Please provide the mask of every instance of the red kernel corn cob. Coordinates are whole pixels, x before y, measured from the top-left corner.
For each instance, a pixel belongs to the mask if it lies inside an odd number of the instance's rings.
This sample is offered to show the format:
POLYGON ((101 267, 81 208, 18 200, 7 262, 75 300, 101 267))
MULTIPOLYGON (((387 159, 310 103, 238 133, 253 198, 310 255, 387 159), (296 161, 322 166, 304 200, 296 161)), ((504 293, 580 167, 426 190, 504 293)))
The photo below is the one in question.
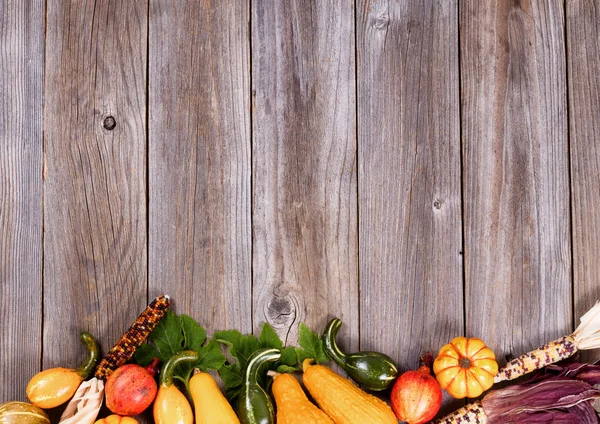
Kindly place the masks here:
POLYGON ((138 347, 143 343, 166 313, 170 303, 170 298, 166 295, 162 295, 153 300, 110 351, 101 361, 98 366, 95 373, 95 377, 104 381, 115 369, 124 364, 131 358, 138 347))

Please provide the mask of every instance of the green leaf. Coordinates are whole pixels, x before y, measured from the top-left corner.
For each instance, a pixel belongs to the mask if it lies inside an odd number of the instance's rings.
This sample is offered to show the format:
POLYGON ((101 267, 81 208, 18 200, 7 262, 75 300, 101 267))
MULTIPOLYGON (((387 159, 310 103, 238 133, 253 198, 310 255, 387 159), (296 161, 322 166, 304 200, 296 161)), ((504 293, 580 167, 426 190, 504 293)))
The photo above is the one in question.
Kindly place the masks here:
POLYGON ((230 354, 237 359, 241 369, 245 369, 248 359, 256 350, 260 349, 260 342, 256 337, 251 334, 245 336, 236 330, 229 330, 225 331, 216 332, 213 337, 217 341, 225 344, 230 347, 230 354))
POLYGON ((155 357, 159 357, 159 353, 156 347, 150 344, 144 343, 137 349, 134 355, 134 360, 135 358, 136 363, 144 367, 150 364, 155 357))
POLYGON ((218 342, 214 340, 210 340, 209 342, 198 351, 199 359, 195 365, 195 367, 199 368, 203 371, 212 370, 219 370, 225 364, 226 360, 225 356, 222 353, 218 342))
POLYGON ((184 338, 184 342, 183 347, 184 350, 189 349, 194 351, 199 352, 206 338, 206 333, 205 329, 200 326, 193 318, 187 315, 180 315, 179 318, 184 338))
POLYGON ((224 383, 225 390, 225 394, 230 403, 235 404, 236 399, 238 398, 241 392, 243 382, 243 378, 241 370, 238 364, 228 364, 220 368, 218 372, 220 376, 224 383))
POLYGON ((286 347, 282 349, 280 358, 279 363, 291 367, 297 367, 299 370, 298 363, 298 356, 295 347, 286 347))
POLYGON ((285 365, 279 365, 276 369, 277 372, 280 373, 291 373, 302 370, 299 368, 301 367, 296 367, 285 365))
POLYGON ((323 344, 319 336, 311 330, 302 322, 299 327, 298 345, 301 347, 297 348, 298 359, 301 364, 305 359, 309 358, 314 359, 316 363, 320 364, 330 361, 323 348, 323 344))
POLYGON ((174 354, 182 350, 183 342, 183 333, 180 320, 178 318, 172 311, 168 310, 166 314, 159 323, 155 329, 151 334, 150 338, 160 353, 160 360, 164 363, 174 354))
POLYGON ((261 347, 266 348, 271 348, 282 349, 283 343, 271 325, 266 322, 263 325, 259 339, 261 347))

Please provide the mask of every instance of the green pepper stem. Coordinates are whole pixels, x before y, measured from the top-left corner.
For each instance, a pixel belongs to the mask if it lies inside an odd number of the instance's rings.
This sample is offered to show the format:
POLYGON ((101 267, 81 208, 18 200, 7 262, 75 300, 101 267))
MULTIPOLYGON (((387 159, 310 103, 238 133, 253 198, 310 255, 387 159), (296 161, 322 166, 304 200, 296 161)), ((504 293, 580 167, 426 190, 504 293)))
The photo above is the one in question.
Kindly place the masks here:
POLYGON ((260 367, 263 363, 268 362, 276 361, 280 359, 281 353, 279 349, 273 348, 264 348, 258 350, 251 355, 248 361, 246 372, 246 385, 254 385, 258 384, 257 381, 258 371, 260 367))
POLYGON ((82 365, 75 370, 77 374, 81 376, 84 380, 90 375, 92 371, 95 367, 100 357, 100 350, 98 345, 95 339, 89 332, 84 331, 80 333, 80 338, 81 342, 86 348, 88 352, 86 359, 82 365))
POLYGON ((336 336, 342 324, 341 320, 338 318, 333 318, 327 325, 325 329, 322 337, 323 347, 327 356, 339 365, 343 367, 346 362, 346 355, 341 351, 337 345, 336 340, 336 336))
POLYGON ((173 374, 175 369, 180 363, 187 362, 194 362, 198 361, 199 357, 198 353, 194 351, 190 350, 184 350, 172 356, 164 365, 160 375, 159 382, 161 386, 170 387, 173 383, 173 374))

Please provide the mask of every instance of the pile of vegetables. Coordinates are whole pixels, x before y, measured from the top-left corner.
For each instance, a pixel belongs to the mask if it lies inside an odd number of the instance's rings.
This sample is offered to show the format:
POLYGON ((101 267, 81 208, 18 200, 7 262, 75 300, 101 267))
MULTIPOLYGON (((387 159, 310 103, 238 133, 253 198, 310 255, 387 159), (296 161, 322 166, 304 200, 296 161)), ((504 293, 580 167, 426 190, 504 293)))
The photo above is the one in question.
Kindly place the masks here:
POLYGON ((136 424, 135 416, 150 409, 157 424, 353 424, 395 424, 399 420, 412 424, 423 424, 431 421, 439 412, 443 389, 457 399, 479 397, 487 392, 482 399, 436 421, 442 424, 465 423, 599 423, 599 417, 593 405, 600 396, 600 365, 564 362, 579 350, 600 348, 600 303, 581 318, 581 323, 575 332, 515 359, 499 369, 493 351, 477 338, 457 337, 441 348, 435 360, 430 353, 422 355, 422 367, 400 374, 392 358, 380 352, 364 351, 346 354, 339 348, 336 338, 342 323, 337 317, 330 321, 320 336, 302 323, 298 328, 298 346, 285 346, 271 326, 265 322, 258 337, 235 330, 216 331, 209 339, 206 331, 192 317, 171 312, 169 296, 160 296, 153 300, 105 357, 101 359, 98 344, 91 334, 84 332, 79 336, 88 353, 80 368, 53 368, 42 371, 30 379, 26 392, 29 402, 10 402, 0 405, 0 423, 50 424, 46 410, 66 405, 59 423, 100 424, 136 424), (490 391, 494 383, 512 379, 540 369, 530 381, 490 391), (337 364, 350 379, 328 367, 329 362, 337 364), (103 402, 111 413, 100 419, 99 413, 103 402), (389 394, 389 404, 377 396, 377 392, 389 394), (222 393, 215 379, 217 373, 225 386, 222 393))

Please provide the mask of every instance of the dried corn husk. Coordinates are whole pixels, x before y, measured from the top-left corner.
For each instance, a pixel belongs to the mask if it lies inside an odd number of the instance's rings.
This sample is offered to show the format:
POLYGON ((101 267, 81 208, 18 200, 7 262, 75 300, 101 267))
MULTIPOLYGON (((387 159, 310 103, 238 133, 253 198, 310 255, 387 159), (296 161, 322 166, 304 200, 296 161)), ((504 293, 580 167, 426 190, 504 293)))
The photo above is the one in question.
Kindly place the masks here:
POLYGON ((104 397, 104 382, 99 379, 93 378, 84 382, 80 385, 77 391, 67 406, 59 422, 61 424, 94 424, 99 413, 104 397))
POLYGON ((600 303, 598 300, 591 309, 580 318, 580 324, 572 335, 575 340, 577 348, 580 350, 595 349, 600 347, 600 303))

